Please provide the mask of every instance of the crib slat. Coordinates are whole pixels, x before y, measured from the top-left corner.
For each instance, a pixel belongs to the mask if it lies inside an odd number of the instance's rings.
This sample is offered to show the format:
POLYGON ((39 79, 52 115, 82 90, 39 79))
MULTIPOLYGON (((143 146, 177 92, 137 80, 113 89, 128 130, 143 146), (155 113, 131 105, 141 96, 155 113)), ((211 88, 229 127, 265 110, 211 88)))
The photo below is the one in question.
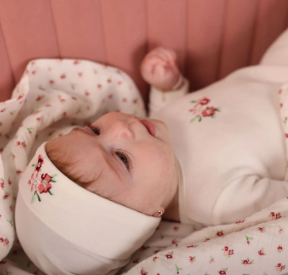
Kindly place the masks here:
POLYGON ((103 63, 106 61, 103 35, 102 24, 100 0, 87 0, 83 1, 75 0, 51 0, 51 4, 55 22, 55 26, 58 38, 60 54, 62 58, 79 58, 91 60, 103 63))
POLYGON ((148 93, 147 86, 141 77, 139 69, 140 64, 146 52, 146 12, 145 0, 123 0, 119 1, 111 0, 102 0, 101 3, 102 8, 103 28, 105 35, 105 42, 106 56, 108 64, 121 68, 132 77, 141 91, 145 100, 147 101, 148 93))
POLYGON ((283 32, 286 27, 287 20, 288 2, 287 0, 259 0, 259 5, 258 18, 256 28, 253 48, 251 53, 251 57, 250 64, 257 64, 271 43, 283 32))
POLYGON ((187 61, 189 65, 188 70, 188 74, 190 81, 191 90, 196 90, 205 86, 217 80, 220 52, 222 44, 223 23, 225 12, 225 0, 205 0, 207 1, 199 0, 189 0, 187 8, 188 13, 187 16, 187 61))
POLYGON ((148 50, 150 50, 158 46, 162 46, 174 49, 176 51, 177 55, 178 64, 181 71, 185 74, 184 69, 186 49, 186 44, 185 46, 186 38, 186 0, 165 0, 165 8, 163 8, 163 0, 154 0, 152 1, 147 1, 147 28, 148 50))
POLYGON ((50 4, 49 0, 43 0, 39 1, 29 0, 22 1, 14 0, 0 0, 0 15, 2 28, 8 50, 15 81, 18 82, 22 75, 25 67, 28 61, 35 58, 54 57, 58 56, 57 42, 54 30, 53 20, 52 20, 50 4))
POLYGON ((2 31, 1 24, 0 22, 0 102, 2 102, 10 98, 14 85, 15 85, 9 57, 6 47, 2 31))
POLYGON ((257 12, 258 4, 258 0, 235 0, 227 2, 226 15, 223 40, 223 44, 221 54, 221 59, 219 73, 219 78, 223 78, 231 72, 239 68, 249 65, 250 51, 252 48, 253 39, 253 35, 256 24, 257 12))

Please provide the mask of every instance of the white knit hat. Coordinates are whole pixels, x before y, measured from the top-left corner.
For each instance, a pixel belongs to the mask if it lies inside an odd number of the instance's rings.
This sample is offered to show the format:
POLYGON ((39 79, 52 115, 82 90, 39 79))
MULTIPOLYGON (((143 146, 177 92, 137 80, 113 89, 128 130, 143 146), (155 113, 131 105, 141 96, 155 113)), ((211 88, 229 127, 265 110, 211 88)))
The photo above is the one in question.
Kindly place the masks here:
POLYGON ((33 263, 46 274, 79 274, 83 275, 114 274, 129 261, 131 255, 144 244, 147 239, 151 236, 160 222, 160 218, 153 217, 145 215, 103 198, 79 186, 58 170, 47 156, 44 143, 38 149, 35 155, 23 174, 20 181, 15 213, 17 235, 24 250, 33 263))

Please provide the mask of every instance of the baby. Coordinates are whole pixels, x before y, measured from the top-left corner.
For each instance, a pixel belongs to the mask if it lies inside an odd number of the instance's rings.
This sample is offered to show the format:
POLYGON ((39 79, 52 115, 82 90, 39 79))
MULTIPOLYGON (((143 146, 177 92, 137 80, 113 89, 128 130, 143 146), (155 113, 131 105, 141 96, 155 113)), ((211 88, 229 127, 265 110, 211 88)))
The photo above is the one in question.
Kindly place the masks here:
POLYGON ((188 81, 182 77, 176 64, 176 54, 171 49, 157 48, 149 53, 144 59, 141 65, 142 76, 152 87, 150 99, 150 115, 154 118, 145 119, 122 113, 110 113, 103 116, 88 127, 74 129, 68 134, 48 142, 46 146, 47 154, 54 164, 71 179, 86 189, 107 199, 150 216, 160 216, 164 213, 162 218, 187 223, 198 223, 203 226, 236 222, 270 205, 284 196, 288 196, 288 184, 284 179, 286 171, 286 161, 284 139, 279 110, 278 95, 278 87, 261 66, 240 71, 213 85, 214 89, 209 87, 201 91, 184 96, 188 91, 188 81))
MULTIPOLYGON (((149 110, 151 118, 144 118, 118 112, 104 115, 90 125, 83 128, 77 127, 67 134, 50 141, 40 148, 20 180, 16 210, 16 224, 18 237, 25 251, 34 263, 48 274, 115 274, 119 268, 129 262, 129 258, 153 233, 159 223, 161 216, 165 219, 204 226, 238 222, 288 195, 288 184, 285 178, 287 167, 285 134, 279 104, 278 91, 282 84, 288 80, 288 64, 281 63, 284 58, 275 57, 275 46, 264 58, 260 65, 239 70, 224 79, 206 88, 188 95, 188 82, 180 73, 176 63, 176 53, 168 49, 158 48, 148 53, 141 65, 142 76, 151 86, 149 110), (30 203, 34 182, 40 181, 48 193, 52 181, 54 196, 42 197, 43 202, 36 205, 30 203)), ((288 40, 288 32, 278 43, 288 40)))

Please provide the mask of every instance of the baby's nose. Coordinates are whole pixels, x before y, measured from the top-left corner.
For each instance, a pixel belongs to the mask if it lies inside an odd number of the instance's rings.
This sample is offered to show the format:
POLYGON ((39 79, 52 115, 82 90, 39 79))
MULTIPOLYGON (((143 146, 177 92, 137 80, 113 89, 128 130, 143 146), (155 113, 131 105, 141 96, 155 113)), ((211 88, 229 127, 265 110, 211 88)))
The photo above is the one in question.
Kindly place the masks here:
POLYGON ((109 128, 110 128, 111 133, 114 138, 118 138, 126 140, 132 140, 134 137, 134 135, 130 128, 128 123, 123 121, 117 120, 112 123, 109 128))

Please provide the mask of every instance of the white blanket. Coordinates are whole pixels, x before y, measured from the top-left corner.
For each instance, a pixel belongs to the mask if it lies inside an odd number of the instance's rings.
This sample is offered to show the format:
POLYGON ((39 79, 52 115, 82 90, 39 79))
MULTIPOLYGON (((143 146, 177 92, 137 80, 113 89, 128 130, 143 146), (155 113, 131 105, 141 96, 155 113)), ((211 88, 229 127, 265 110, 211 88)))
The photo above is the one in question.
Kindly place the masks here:
MULTIPOLYGON (((15 236, 13 213, 18 187, 17 185, 22 172, 33 155, 37 147, 44 141, 69 132, 74 125, 82 125, 95 120, 105 112, 120 111, 141 116, 146 116, 143 103, 139 92, 128 75, 117 69, 92 62, 80 60, 46 60, 35 60, 28 64, 27 69, 12 95, 12 99, 0 104, 0 147, 3 151, 0 166, 0 261, 0 274, 20 275, 25 274, 44 274, 28 260, 15 236)), ((198 231, 195 226, 166 222, 162 222, 159 228, 145 246, 133 255, 130 263, 118 274, 128 271, 128 274, 155 275, 184 274, 182 275, 243 274, 288 274, 288 199, 284 198, 271 206, 242 221, 229 225, 209 227, 198 231)), ((288 94, 286 87, 282 92, 283 96, 288 94)))

